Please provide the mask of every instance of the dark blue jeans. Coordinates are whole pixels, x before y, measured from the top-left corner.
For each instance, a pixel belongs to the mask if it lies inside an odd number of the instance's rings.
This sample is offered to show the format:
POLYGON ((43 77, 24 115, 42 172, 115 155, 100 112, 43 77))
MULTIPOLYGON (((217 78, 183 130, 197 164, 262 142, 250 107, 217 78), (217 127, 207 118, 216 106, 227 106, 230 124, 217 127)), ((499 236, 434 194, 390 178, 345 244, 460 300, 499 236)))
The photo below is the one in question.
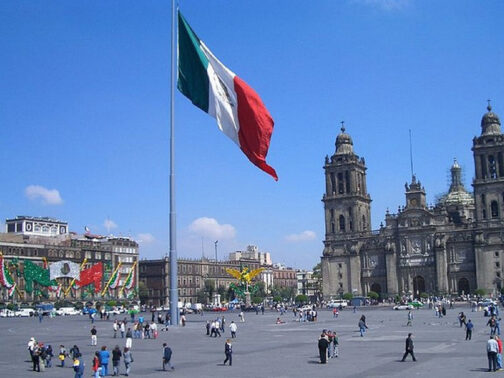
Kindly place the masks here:
POLYGON ((489 371, 496 371, 497 369, 497 353, 495 352, 488 352, 487 355, 488 357, 489 371))

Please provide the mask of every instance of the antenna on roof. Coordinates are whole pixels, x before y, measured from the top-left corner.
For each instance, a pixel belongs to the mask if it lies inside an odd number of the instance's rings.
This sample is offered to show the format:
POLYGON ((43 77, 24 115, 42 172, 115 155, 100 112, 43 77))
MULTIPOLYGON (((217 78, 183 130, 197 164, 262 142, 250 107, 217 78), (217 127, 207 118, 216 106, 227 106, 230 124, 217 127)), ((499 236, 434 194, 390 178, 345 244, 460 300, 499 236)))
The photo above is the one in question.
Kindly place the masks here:
POLYGON ((413 161, 412 144, 412 138, 411 129, 409 129, 409 138, 410 156, 410 161, 411 175, 413 178, 414 174, 413 161))

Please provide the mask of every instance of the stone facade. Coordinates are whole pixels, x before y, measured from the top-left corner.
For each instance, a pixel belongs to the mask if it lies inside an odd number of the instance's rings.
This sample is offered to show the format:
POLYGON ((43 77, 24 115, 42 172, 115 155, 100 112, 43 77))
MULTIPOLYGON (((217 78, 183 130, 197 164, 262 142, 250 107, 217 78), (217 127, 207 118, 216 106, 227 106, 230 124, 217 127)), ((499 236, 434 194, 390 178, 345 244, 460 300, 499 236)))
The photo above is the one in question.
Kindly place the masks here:
MULTIPOLYGON (((85 269, 99 262, 103 263, 107 268, 104 273, 104 282, 117 266, 120 261, 122 265, 119 269, 121 276, 118 287, 122 287, 127 276, 133 266, 138 259, 138 251, 139 247, 136 241, 126 237, 102 236, 87 234, 80 235, 68 231, 68 226, 66 222, 50 218, 20 216, 13 219, 6 220, 6 233, 0 233, 0 252, 7 263, 17 260, 21 262, 28 260, 40 266, 44 266, 44 259, 48 264, 62 260, 69 260, 81 264, 86 259, 85 269)), ((0 297, 5 301, 12 300, 16 301, 57 300, 55 292, 44 289, 43 294, 48 296, 37 297, 34 293, 26 293, 23 275, 13 275, 17 288, 13 297, 8 298, 7 289, 0 287, 0 297)), ((83 289, 69 290, 66 299, 75 300, 82 300, 83 289)), ((71 283, 69 278, 57 279, 64 290, 71 283)), ((98 299, 99 295, 90 293, 85 295, 86 300, 98 299)), ((109 292, 106 296, 118 297, 120 289, 116 289, 111 293, 109 292)), ((135 287, 138 288, 138 266, 135 266, 135 287)), ((65 298, 62 293, 60 299, 65 298)))
POLYGON ((366 188, 365 160, 354 153, 352 140, 343 127, 336 140, 336 150, 334 155, 325 159, 326 190, 323 199, 325 215, 325 239, 322 259, 323 293, 325 298, 337 297, 346 292, 363 295, 373 290, 383 296, 410 294, 418 296, 422 293, 460 294, 473 292, 477 289, 483 289, 490 293, 499 291, 502 286, 504 230, 504 136, 501 132, 499 117, 488 108, 481 121, 481 135, 473 139, 473 150, 475 167, 474 194, 467 192, 461 180, 461 169, 456 160, 451 168, 451 185, 447 193, 439 198, 434 206, 427 206, 425 190, 415 176, 405 186, 406 203, 394 214, 387 212, 379 230, 372 231, 370 227, 370 206, 371 200, 366 188))

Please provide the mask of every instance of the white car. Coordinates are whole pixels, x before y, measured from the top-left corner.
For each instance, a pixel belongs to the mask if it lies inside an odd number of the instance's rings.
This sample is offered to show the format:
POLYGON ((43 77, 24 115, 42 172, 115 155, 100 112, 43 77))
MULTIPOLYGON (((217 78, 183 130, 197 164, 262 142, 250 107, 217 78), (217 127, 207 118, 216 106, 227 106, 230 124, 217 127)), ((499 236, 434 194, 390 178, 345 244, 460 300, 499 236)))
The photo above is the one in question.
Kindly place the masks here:
POLYGON ((13 317, 15 316, 15 312, 13 310, 5 309, 4 310, 0 310, 0 317, 4 318, 9 317, 13 317))
POLYGON ((414 308, 414 306, 407 304, 400 304, 393 307, 394 310, 413 310, 414 308))
POLYGON ((342 307, 340 308, 345 308, 348 306, 348 302, 345 300, 332 300, 327 304, 327 308, 337 308, 342 307))
POLYGON ((14 312, 14 315, 17 317, 30 317, 34 315, 35 314, 35 310, 32 308, 23 308, 19 310, 14 312))
POLYGON ((60 316, 71 315, 78 315, 82 312, 72 307, 61 307, 60 309, 56 310, 56 314, 60 316))

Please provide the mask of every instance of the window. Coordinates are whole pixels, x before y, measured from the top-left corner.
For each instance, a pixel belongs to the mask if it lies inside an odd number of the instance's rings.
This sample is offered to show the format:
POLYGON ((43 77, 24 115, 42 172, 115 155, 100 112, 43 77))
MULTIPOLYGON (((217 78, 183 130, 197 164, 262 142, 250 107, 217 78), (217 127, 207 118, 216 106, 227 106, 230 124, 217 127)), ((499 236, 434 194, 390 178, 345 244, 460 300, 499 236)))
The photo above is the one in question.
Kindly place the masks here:
POLYGON ((486 160, 483 155, 482 157, 481 155, 481 169, 482 177, 484 180, 487 176, 486 167, 486 160))
POLYGON ((344 232, 345 230, 345 217, 342 215, 340 215, 339 218, 339 230, 344 232))
POLYGON ((491 214, 492 218, 498 218, 499 216, 499 209, 497 201, 492 201, 491 204, 491 214))
POLYGON ((488 157, 489 171, 490 178, 495 179, 497 178, 496 167, 496 163, 493 155, 489 155, 488 157))
POLYGON ((500 262, 495 262, 495 266, 496 268, 500 268, 500 262))
POLYGON ((350 178, 349 171, 345 171, 345 179, 346 189, 346 193, 350 193, 350 178))
POLYGON ((362 217, 362 230, 364 230, 365 231, 367 227, 366 226, 366 219, 364 215, 362 217))
POLYGON ((340 263, 338 263, 338 268, 341 269, 342 268, 342 264, 340 263))
POLYGON ((343 194, 344 192, 344 188, 343 175, 342 173, 338 173, 338 192, 339 194, 343 194))
POLYGON ((334 173, 330 173, 330 180, 331 184, 330 193, 336 192, 336 181, 334 173))
POLYGON ((494 252, 495 257, 499 257, 499 252, 497 251, 494 252))

